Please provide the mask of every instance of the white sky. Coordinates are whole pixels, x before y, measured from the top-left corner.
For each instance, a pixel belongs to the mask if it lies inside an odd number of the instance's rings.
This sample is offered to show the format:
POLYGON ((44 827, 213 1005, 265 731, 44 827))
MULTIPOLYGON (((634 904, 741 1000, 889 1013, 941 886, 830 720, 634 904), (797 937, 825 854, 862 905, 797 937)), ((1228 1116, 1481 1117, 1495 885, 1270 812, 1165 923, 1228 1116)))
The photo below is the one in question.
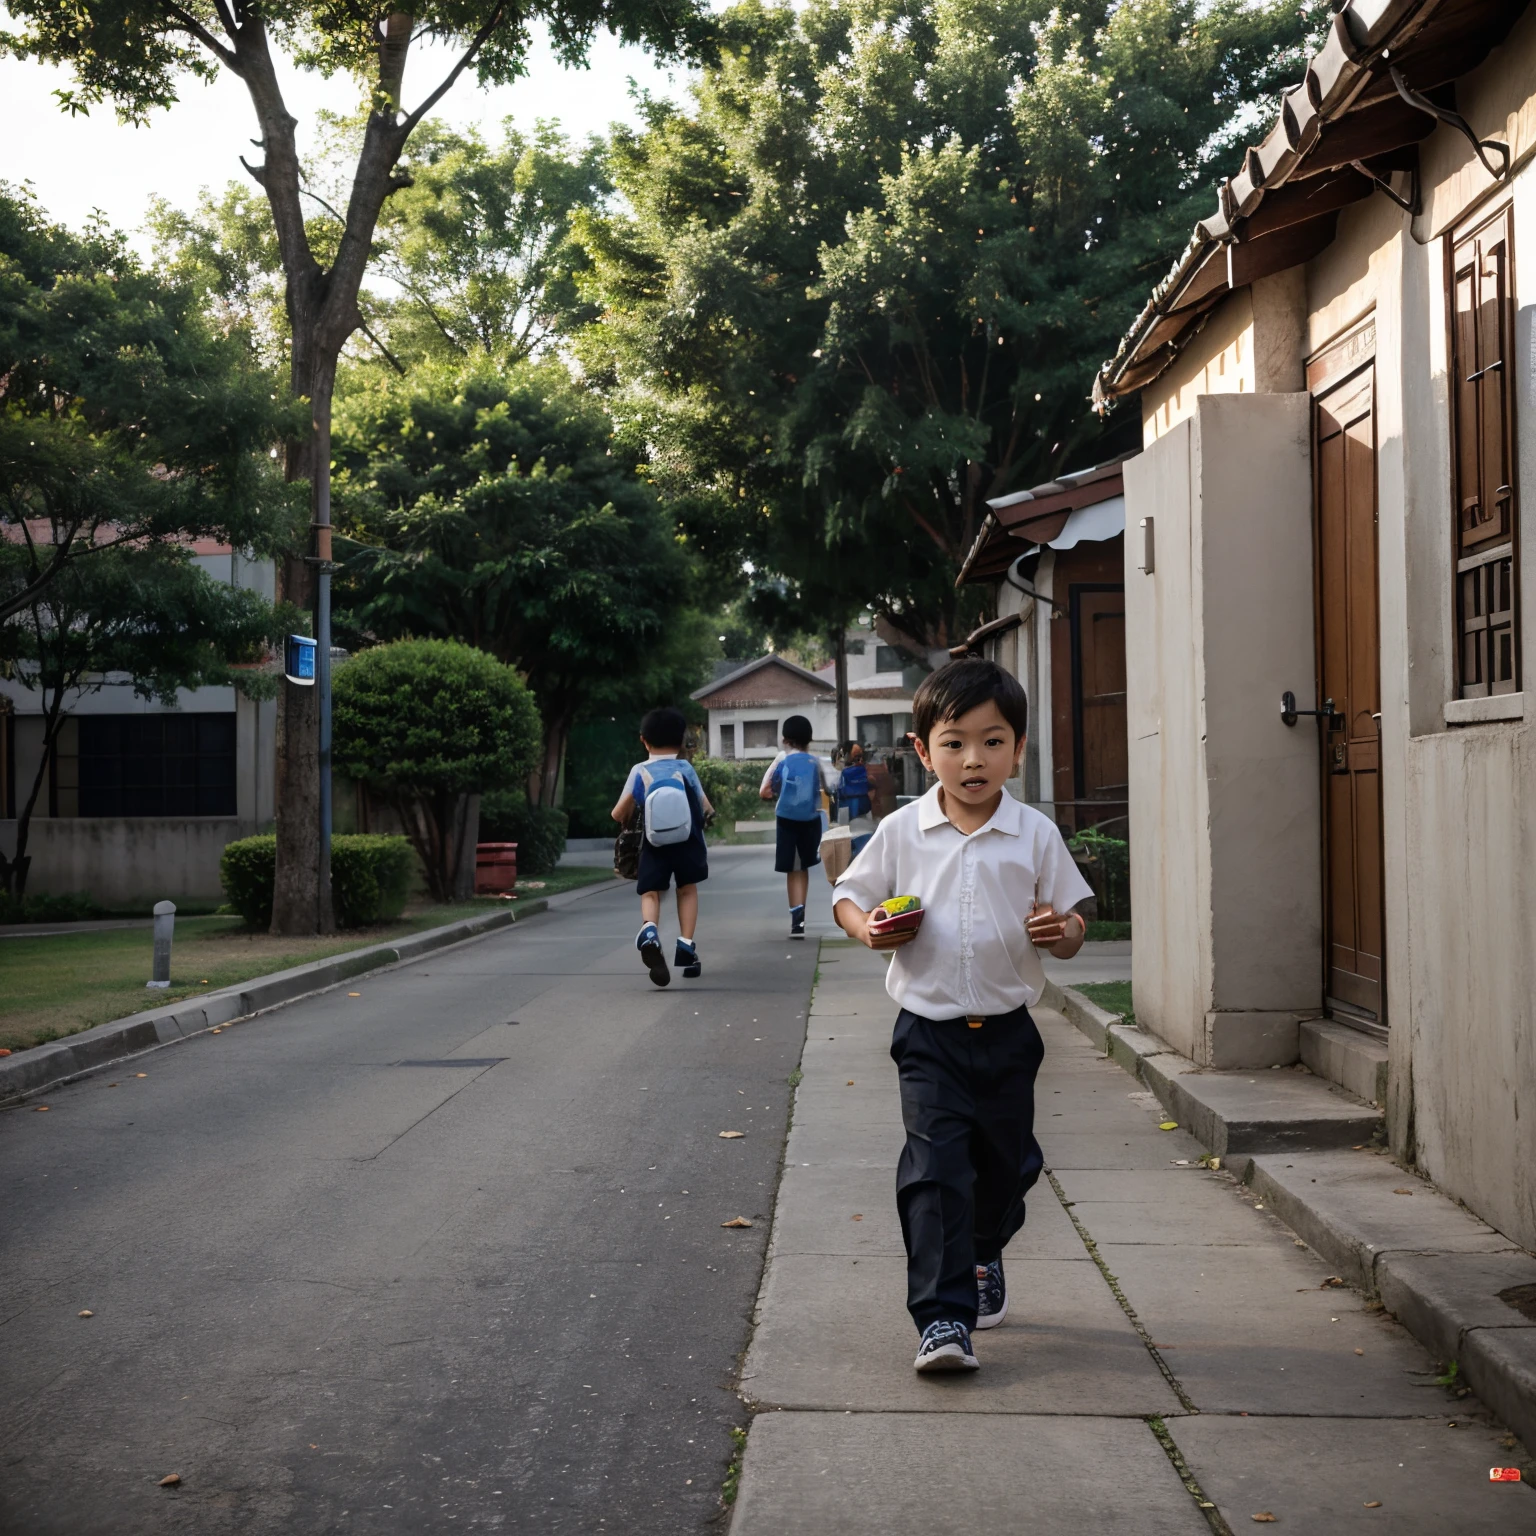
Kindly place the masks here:
MULTIPOLYGON (((76 228, 97 208, 118 228, 138 232, 153 194, 190 210, 201 187, 220 188, 232 178, 249 182, 237 156, 260 162, 250 141, 258 130, 242 82, 224 72, 210 85, 188 78, 182 100, 138 129, 120 124, 109 105, 74 119, 61 110, 51 92, 67 81, 63 72, 35 62, 0 57, 0 179, 16 185, 29 180, 50 217, 76 228)), ((655 95, 682 99, 688 79, 684 71, 659 69, 649 55, 600 34, 587 71, 564 71, 541 40, 532 51, 528 76, 510 86, 483 92, 471 78, 462 78, 438 106, 435 116, 461 128, 475 123, 493 141, 505 116, 529 130, 539 118, 556 119, 574 139, 606 130, 611 121, 637 122, 627 85, 630 78, 655 95)), ((350 111, 355 99, 350 80, 323 78, 285 68, 281 71, 289 109, 300 122, 300 151, 317 108, 350 111)), ((452 58, 445 50, 414 49, 406 75, 405 103, 410 108, 435 86, 452 58)))

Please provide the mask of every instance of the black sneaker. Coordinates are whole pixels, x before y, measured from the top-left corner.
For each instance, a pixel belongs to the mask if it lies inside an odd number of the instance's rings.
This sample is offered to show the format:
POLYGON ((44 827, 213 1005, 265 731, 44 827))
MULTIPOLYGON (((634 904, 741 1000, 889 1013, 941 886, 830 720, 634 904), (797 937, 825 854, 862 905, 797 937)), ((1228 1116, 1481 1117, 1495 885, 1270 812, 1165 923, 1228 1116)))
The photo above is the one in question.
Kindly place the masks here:
POLYGON ((673 964, 685 978, 698 978, 701 974, 701 965, 694 942, 679 938, 676 942, 675 952, 673 964))
POLYGON ((805 907, 801 905, 790 909, 790 926, 789 937, 793 939, 805 939, 805 907))
POLYGON ((918 1353, 914 1362, 915 1370, 921 1373, 973 1370, 979 1368, 979 1362, 972 1352, 970 1332, 962 1323, 942 1320, 930 1324, 923 1332, 918 1353))
POLYGON ((975 1266, 978 1290, 978 1312, 975 1328, 981 1331, 1001 1324, 1008 1312, 1008 1300, 1002 1262, 1000 1258, 988 1264, 975 1266))
POLYGON ((665 959, 656 925, 648 923, 643 925, 637 936, 636 947, 653 983, 661 988, 669 985, 671 977, 665 959))

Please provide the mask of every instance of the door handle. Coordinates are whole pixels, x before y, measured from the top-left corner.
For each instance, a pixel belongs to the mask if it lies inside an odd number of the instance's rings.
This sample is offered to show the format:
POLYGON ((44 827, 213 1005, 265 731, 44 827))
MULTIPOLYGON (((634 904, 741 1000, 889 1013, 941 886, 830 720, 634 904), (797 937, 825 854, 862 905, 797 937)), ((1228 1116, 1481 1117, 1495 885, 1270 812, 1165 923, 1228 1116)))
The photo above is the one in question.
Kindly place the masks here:
POLYGON ((1331 697, 1324 700, 1320 708, 1307 710, 1297 709, 1295 694, 1288 690, 1282 694, 1280 715, 1283 723, 1289 727, 1294 727, 1299 717, 1303 715, 1326 719, 1331 719, 1335 713, 1334 702, 1331 697))

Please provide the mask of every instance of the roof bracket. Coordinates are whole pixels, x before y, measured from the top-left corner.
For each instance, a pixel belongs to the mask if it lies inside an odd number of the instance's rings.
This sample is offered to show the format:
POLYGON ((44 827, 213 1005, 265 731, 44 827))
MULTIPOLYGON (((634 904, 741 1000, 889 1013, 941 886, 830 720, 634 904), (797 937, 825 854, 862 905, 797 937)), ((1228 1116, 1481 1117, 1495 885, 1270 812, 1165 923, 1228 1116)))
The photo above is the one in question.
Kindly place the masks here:
POLYGON ((1400 97, 1410 106, 1433 117, 1462 134, 1472 145, 1481 163, 1497 183, 1507 180, 1511 170, 1512 156, 1508 145, 1495 139, 1479 139, 1472 128, 1462 116, 1454 111, 1437 106, 1426 97, 1409 87, 1396 65, 1389 65, 1389 72, 1400 97), (1486 151, 1497 151, 1502 159, 1502 168, 1496 170, 1486 151))
POLYGON ((1420 186, 1417 167, 1410 169, 1411 197, 1403 198, 1386 180, 1375 173, 1358 159, 1349 163, 1360 174, 1373 182, 1379 190, 1413 218, 1421 212, 1420 186))

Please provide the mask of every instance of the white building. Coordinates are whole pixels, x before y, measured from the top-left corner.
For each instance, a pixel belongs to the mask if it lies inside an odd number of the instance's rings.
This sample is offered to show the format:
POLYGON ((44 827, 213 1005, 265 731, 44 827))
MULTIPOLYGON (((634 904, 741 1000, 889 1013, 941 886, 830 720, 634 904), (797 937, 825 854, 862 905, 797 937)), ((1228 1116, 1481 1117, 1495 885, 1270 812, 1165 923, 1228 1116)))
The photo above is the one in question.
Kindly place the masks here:
MULTIPOLYGON (((85 893, 103 906, 118 907, 167 899, 220 899, 219 858, 227 842, 271 827, 274 817, 276 701, 253 702, 227 686, 182 691, 171 706, 137 696, 129 682, 110 679, 65 699, 65 720, 30 822, 28 893, 85 893)), ((0 679, 0 850, 14 854, 18 816, 33 788, 42 756, 44 697, 13 679, 0 679)), ((273 595, 274 567, 270 561, 251 561, 207 539, 194 546, 194 562, 215 578, 273 595)))

